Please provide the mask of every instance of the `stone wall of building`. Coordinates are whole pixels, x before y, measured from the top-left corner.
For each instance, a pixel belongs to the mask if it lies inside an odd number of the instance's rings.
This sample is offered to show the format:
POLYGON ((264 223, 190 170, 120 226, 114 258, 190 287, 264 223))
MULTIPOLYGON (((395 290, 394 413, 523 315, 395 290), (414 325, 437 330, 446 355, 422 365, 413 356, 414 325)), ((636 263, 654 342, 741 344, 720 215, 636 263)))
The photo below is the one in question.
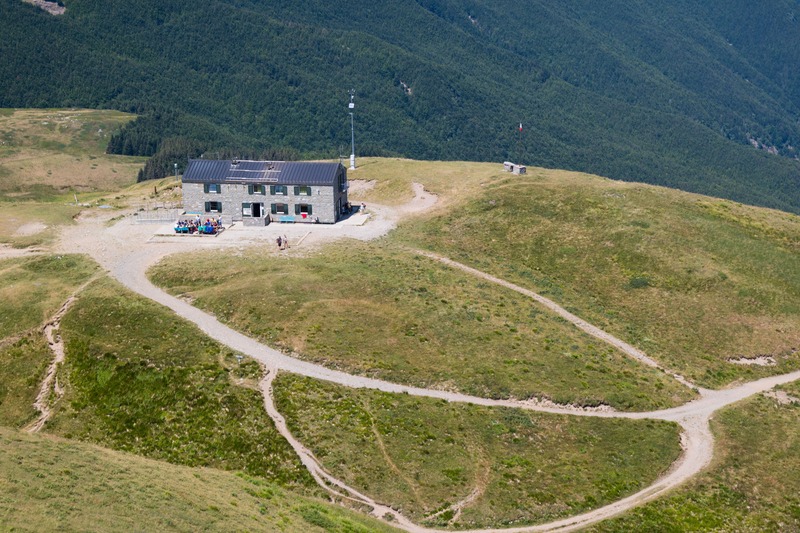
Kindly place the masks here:
POLYGON ((337 219, 337 206, 344 206, 347 201, 347 191, 339 192, 338 188, 327 186, 310 186, 311 195, 295 195, 295 186, 287 185, 287 195, 270 195, 270 185, 265 185, 265 194, 250 194, 248 184, 220 184, 220 193, 204 193, 204 183, 183 183, 183 204, 186 213, 197 213, 208 216, 221 214, 224 220, 238 221, 243 219, 243 203, 263 203, 262 216, 271 216, 273 220, 278 220, 283 216, 292 217, 298 221, 312 221, 318 219, 320 223, 334 223, 337 219), (271 215, 271 206, 273 204, 288 204, 288 215, 271 215), (295 215, 296 204, 306 204, 311 206, 312 213, 304 219, 301 215, 295 215), (206 211, 206 202, 222 202, 222 213, 206 211))

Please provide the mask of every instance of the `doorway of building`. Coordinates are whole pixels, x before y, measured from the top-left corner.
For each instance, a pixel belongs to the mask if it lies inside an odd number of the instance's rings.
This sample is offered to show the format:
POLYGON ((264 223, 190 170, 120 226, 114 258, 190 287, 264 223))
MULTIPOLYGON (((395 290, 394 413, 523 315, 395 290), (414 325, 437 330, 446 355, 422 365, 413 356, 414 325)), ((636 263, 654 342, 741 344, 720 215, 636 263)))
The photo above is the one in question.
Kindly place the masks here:
POLYGON ((253 203, 251 206, 251 216, 255 218, 259 218, 262 217, 263 213, 263 204, 261 203, 253 203))

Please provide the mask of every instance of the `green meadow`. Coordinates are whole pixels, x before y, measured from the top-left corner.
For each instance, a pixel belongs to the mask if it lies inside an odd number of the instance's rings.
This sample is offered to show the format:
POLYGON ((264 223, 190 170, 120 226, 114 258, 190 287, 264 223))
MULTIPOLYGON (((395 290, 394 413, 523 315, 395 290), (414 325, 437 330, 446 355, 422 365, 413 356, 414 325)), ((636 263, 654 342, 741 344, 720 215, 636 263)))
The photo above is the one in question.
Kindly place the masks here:
POLYGON ((530 169, 527 176, 515 176, 478 165, 472 170, 455 163, 452 168, 464 171, 458 193, 438 178, 438 166, 449 168, 449 163, 431 164, 421 173, 383 171, 393 163, 376 161, 358 177, 377 180, 374 189, 363 194, 364 201, 382 198, 384 189, 407 188, 409 181, 417 180, 444 197, 442 205, 405 224, 389 238, 392 243, 434 251, 541 293, 581 317, 632 344, 701 385, 716 387, 800 367, 800 219, 794 215, 646 185, 623 183, 571 172, 530 169), (771 356, 776 362, 775 367, 738 366, 727 360, 771 356), (382 185, 379 178, 385 175, 391 183, 382 185))
POLYGON ((513 526, 544 522, 590 510, 619 499, 652 483, 680 454, 678 427, 672 423, 642 420, 604 419, 528 412, 514 409, 492 408, 348 388, 282 373, 275 382, 276 403, 294 435, 306 445, 332 474, 379 500, 399 509, 416 522, 432 526, 448 526, 456 529, 513 526), (467 499, 460 513, 452 506, 467 499))
POLYGON ((41 382, 53 355, 41 331, 31 331, 25 334, 3 342, 0 346, 0 426, 20 428, 33 421, 37 413, 33 406, 40 389, 41 382))
POLYGON ((27 257, 0 261, 0 296, 4 304, 0 307, 0 338, 12 337, 39 326, 46 320, 54 315, 72 293, 98 270, 97 265, 85 256, 75 255, 38 255, 27 257))
MULTIPOLYGON (((400 205, 412 198, 410 183, 419 182, 441 199, 432 209, 402 223, 397 231, 375 243, 340 242, 287 259, 250 252, 222 259, 216 252, 169 258, 150 272, 152 279, 173 293, 186 297, 241 330, 299 356, 335 367, 388 379, 497 397, 534 395, 586 405, 608 403, 624 410, 687 402, 691 393, 644 371, 591 338, 586 339, 521 297, 415 255, 413 249, 431 250, 543 294, 592 323, 629 342, 700 385, 715 387, 797 369, 800 343, 800 219, 794 215, 656 187, 623 183, 571 172, 530 168, 528 176, 510 176, 497 165, 364 159, 356 177, 370 184, 352 196, 355 201, 400 205), (775 366, 740 366, 728 359, 773 357, 775 366), (209 263, 214 265, 214 276, 203 273, 209 263), (611 358, 599 361, 593 349, 611 358)), ((282 408, 305 414, 316 411, 321 423, 295 416, 293 430, 322 457, 325 464, 371 494, 379 494, 405 509, 420 508, 418 518, 431 525, 480 524, 479 516, 490 517, 491 525, 542 521, 557 515, 592 506, 584 501, 561 498, 553 508, 539 507, 540 517, 527 516, 515 506, 521 498, 509 495, 466 506, 453 523, 452 504, 468 496, 480 477, 474 470, 446 483, 447 474, 410 460, 413 446, 391 448, 378 420, 400 410, 396 401, 382 411, 355 392, 327 391, 312 402, 308 391, 327 387, 284 376, 278 383, 294 380, 292 394, 275 388, 282 408), (361 428, 355 436, 344 435, 330 421, 361 428), (378 472, 398 468, 390 483, 378 472), (413 466, 404 471, 399 465, 407 458, 413 466)), ((777 409, 773 401, 760 398, 723 412, 714 422, 722 451, 732 446, 748 458, 744 472, 736 474, 742 459, 722 458, 685 493, 653 503, 608 526, 614 530, 731 530, 784 529, 796 515, 791 494, 757 489, 792 465, 777 435, 790 430, 785 419, 763 429, 781 453, 765 455, 775 466, 755 460, 761 426, 749 430, 763 414, 752 411, 751 404, 777 409), (716 471, 720 464, 729 464, 724 481, 716 471), (736 428, 724 434, 723 421, 736 428), (753 488, 740 495, 744 483, 753 488)), ((393 429, 424 439, 427 433, 405 420, 393 429)), ((425 413, 437 429, 446 424, 439 413, 425 413)), ((447 464, 448 453, 440 453, 429 465, 447 464)), ((574 492, 601 500, 585 487, 574 492)))
POLYGON ((35 416, 33 404, 46 368, 53 355, 42 332, 43 323, 54 316, 69 296, 96 273, 97 265, 86 257, 75 255, 41 255, 0 261, 0 296, 4 302, 0 309, 0 424, 21 428, 35 416))
POLYGON ((725 409, 713 416, 712 427, 716 439, 715 458, 710 467, 686 485, 667 496, 633 510, 622 517, 605 522, 590 529, 597 532, 651 531, 656 532, 690 531, 800 531, 800 478, 796 474, 800 467, 800 385, 795 383, 781 387, 781 391, 789 394, 791 403, 782 403, 773 398, 760 395, 725 409))
POLYGON ((102 278, 88 287, 63 319, 60 330, 66 346, 66 361, 58 375, 66 393, 45 429, 54 434, 178 464, 241 471, 266 478, 283 485, 306 489, 313 487, 313 481, 285 440, 278 434, 263 407, 263 398, 257 386, 262 370, 256 362, 241 357, 201 334, 196 327, 184 321, 165 308, 129 292, 108 278, 102 278))
MULTIPOLYGON (((608 405, 621 410, 646 410, 678 405, 695 398, 695 393, 571 326, 523 296, 417 255, 415 249, 430 250, 539 292, 702 385, 714 387, 800 368, 800 218, 793 215, 670 190, 563 171, 530 168, 528 176, 509 176, 498 164, 362 158, 354 178, 373 183, 353 195, 352 201, 400 205, 412 198, 411 182, 420 182, 441 201, 384 238, 370 243, 340 241, 280 258, 254 250, 173 255, 149 271, 153 281, 247 334, 305 359, 354 373, 415 385, 499 398, 541 398, 584 406, 608 405), (772 356, 775 367, 737 366, 729 358, 772 356)), ((0 261, 0 525, 3 530, 148 530, 383 531, 387 527, 316 499, 323 494, 267 417, 257 384, 263 372, 258 364, 216 343, 165 308, 132 294, 107 277, 99 277, 82 291, 60 325, 68 356, 57 377, 65 392, 41 437, 16 432, 35 416, 32 404, 52 354, 40 329, 76 289, 98 275, 98 266, 83 256, 46 254, 0 261)), ((333 474, 425 525, 455 529, 540 523, 599 507, 650 484, 680 453, 676 426, 667 423, 555 416, 347 389, 293 375, 281 375, 275 383, 275 398, 291 429, 333 474)), ((0 244, 46 248, 87 209, 72 202, 119 207, 180 198, 171 179, 132 185, 143 160, 102 154, 108 135, 133 117, 115 112, 74 110, 0 110, 0 244)), ((751 531, 800 529, 797 477, 798 405, 760 396, 717 413, 712 423, 717 440, 716 458, 707 471, 670 495, 593 528, 598 531, 751 531)), ((784 391, 800 399, 800 385, 789 385, 784 391)))
POLYGON ((316 498, 300 495, 259 477, 204 468, 191 468, 148 459, 132 454, 117 452, 87 444, 43 435, 31 435, 0 427, 0 529, 7 531, 90 531, 117 532, 140 531, 200 531, 329 532, 368 533, 394 531, 380 522, 316 498))
POLYGON ((54 241, 61 227, 69 227, 84 207, 75 205, 75 198, 82 204, 120 204, 113 196, 133 183, 146 158, 109 155, 105 153, 107 143, 113 133, 136 117, 116 111, 76 109, 0 109, 0 242, 19 248, 48 245, 54 241))
POLYGON ((227 251, 205 252, 169 257, 150 271, 151 279, 172 293, 192 298, 193 303, 247 334, 306 359, 340 369, 422 387, 456 390, 492 398, 545 398, 557 402, 592 406, 607 404, 619 409, 645 410, 680 404, 694 397, 692 392, 661 373, 643 366, 596 339, 585 334, 520 294, 475 278, 387 243, 361 243, 353 241, 336 243, 304 258, 280 259, 254 250, 234 257, 227 251))
POLYGON ((4 193, 5 201, 41 200, 67 193, 76 193, 119 190, 135 182, 137 173, 146 158, 109 155, 104 152, 112 134, 136 116, 115 111, 76 109, 0 109, 0 178, 0 192, 4 193))

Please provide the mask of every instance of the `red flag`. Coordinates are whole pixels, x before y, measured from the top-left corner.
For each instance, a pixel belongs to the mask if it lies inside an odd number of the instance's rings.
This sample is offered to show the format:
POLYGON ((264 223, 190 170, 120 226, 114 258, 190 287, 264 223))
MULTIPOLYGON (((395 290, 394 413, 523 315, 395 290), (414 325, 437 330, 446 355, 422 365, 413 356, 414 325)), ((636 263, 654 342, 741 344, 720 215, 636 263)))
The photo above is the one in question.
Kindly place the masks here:
POLYGON ((522 132, 523 130, 523 126, 521 122, 519 125, 519 131, 522 132))

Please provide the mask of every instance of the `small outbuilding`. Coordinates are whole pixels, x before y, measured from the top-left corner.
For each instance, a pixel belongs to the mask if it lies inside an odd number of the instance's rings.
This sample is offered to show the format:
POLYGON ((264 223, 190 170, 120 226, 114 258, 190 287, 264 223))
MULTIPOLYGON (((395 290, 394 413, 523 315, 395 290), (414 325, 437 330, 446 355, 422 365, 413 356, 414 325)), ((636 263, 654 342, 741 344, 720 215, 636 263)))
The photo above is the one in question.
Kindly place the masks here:
POLYGON ((526 174, 526 168, 525 166, 506 161, 504 164, 504 170, 508 172, 512 172, 514 174, 526 174))
POLYGON ((345 167, 339 163, 192 159, 182 177, 183 203, 185 213, 196 213, 213 217, 221 216, 232 221, 242 221, 246 225, 265 225, 271 222, 307 222, 336 223, 346 211, 348 204, 347 193, 349 186, 345 167))

